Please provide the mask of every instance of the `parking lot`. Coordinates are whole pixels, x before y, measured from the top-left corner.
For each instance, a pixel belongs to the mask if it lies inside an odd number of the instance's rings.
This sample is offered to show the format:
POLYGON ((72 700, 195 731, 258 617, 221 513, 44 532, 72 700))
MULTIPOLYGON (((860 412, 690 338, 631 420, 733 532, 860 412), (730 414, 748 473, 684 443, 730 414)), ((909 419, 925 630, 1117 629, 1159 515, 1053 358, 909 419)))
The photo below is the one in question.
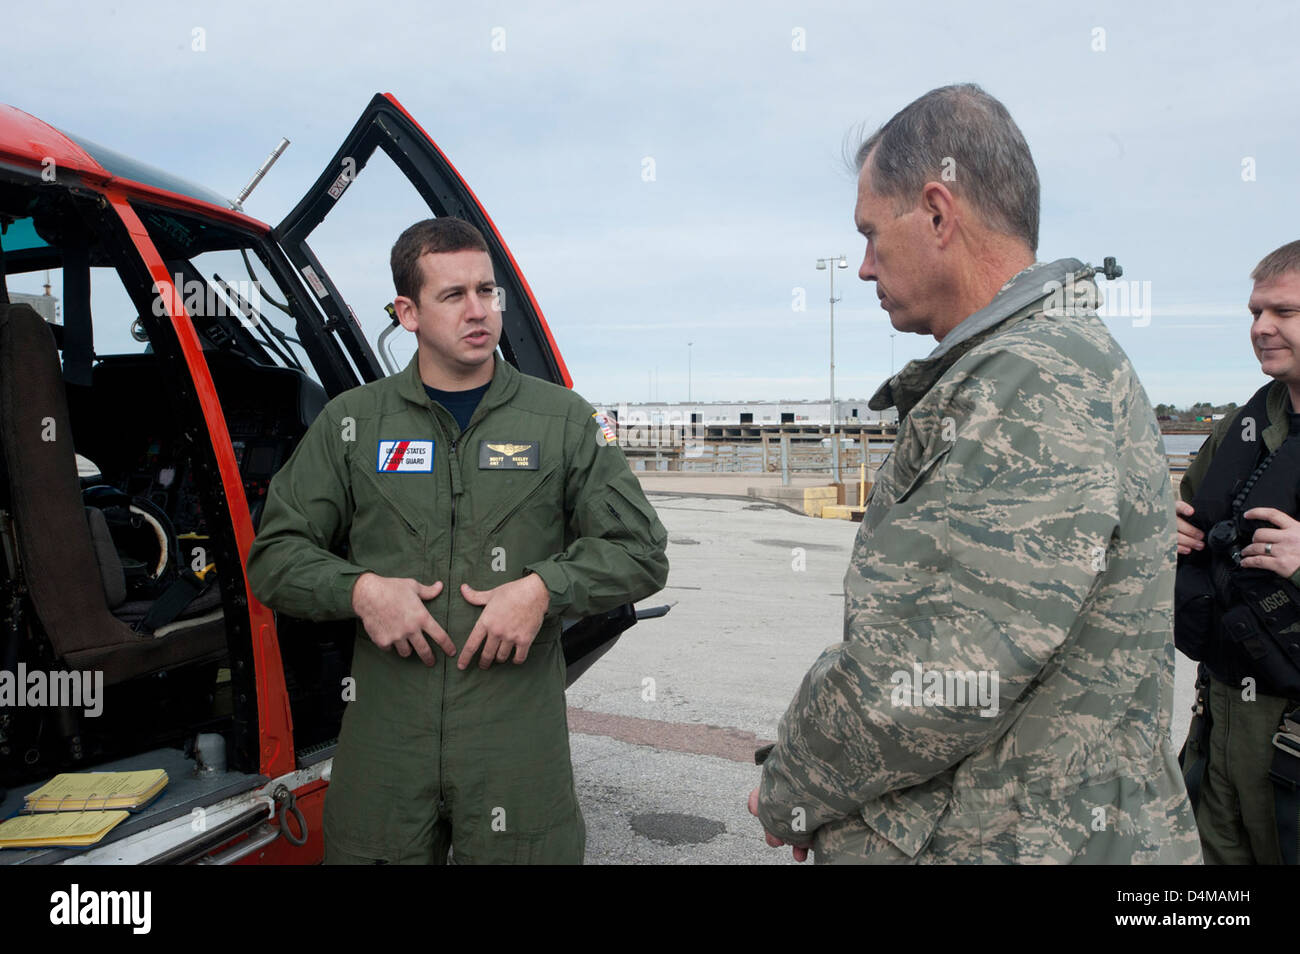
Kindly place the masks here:
MULTIPOLYGON (((805 517, 767 503, 726 497, 697 497, 655 492, 650 498, 669 533, 670 574, 666 590, 641 605, 674 604, 666 617, 641 622, 569 690, 571 745, 576 781, 588 828, 587 863, 791 863, 789 851, 768 849, 745 803, 760 774, 752 759, 753 748, 775 738, 776 726, 808 667, 825 647, 840 638, 842 627, 842 582, 858 523, 805 517)), ((1195 664, 1178 657, 1172 736, 1180 745, 1188 723, 1195 664)))

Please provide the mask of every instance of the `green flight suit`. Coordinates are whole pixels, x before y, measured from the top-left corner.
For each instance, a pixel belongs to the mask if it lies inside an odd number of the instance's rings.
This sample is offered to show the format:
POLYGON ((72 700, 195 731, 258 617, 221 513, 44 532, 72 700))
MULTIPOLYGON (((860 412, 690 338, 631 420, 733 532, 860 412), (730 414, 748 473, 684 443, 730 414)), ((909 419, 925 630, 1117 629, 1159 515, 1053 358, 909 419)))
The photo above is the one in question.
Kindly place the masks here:
MULTIPOLYGON (((1258 691, 1246 696, 1242 687, 1224 683, 1211 674, 1208 703, 1211 718, 1206 767, 1195 812, 1206 864, 1280 864, 1282 860, 1275 808, 1275 787, 1269 776, 1275 749, 1271 741, 1284 713, 1295 707, 1291 700, 1258 691)), ((1241 426, 1234 411, 1218 422, 1180 481, 1179 497, 1190 504, 1203 482, 1218 449, 1231 428, 1241 426)), ((1275 381, 1267 393, 1268 422, 1255 422, 1267 452, 1276 451, 1287 438, 1291 408, 1286 384, 1275 381)), ((1194 720, 1185 744, 1192 755, 1201 747, 1194 720)), ((1300 569, 1289 578, 1292 584, 1300 587, 1300 569)))
POLYGON ((375 647, 358 619, 352 674, 355 694, 345 712, 325 807, 326 861, 445 862, 449 845, 456 863, 580 863, 586 834, 575 793, 568 744, 560 618, 594 615, 661 590, 667 576, 666 533, 621 452, 581 396, 520 373, 497 356, 491 384, 463 434, 449 412, 426 396, 415 357, 403 373, 348 391, 329 402, 270 486, 259 531, 250 551, 247 576, 256 598, 285 614, 317 620, 352 618, 351 589, 362 572, 445 584, 440 595, 425 605, 460 650, 482 609, 463 600, 460 585, 487 590, 535 571, 550 591, 549 611, 525 662, 478 667, 478 655, 464 672, 432 642, 436 666, 375 647), (348 560, 329 552, 347 541, 348 560))

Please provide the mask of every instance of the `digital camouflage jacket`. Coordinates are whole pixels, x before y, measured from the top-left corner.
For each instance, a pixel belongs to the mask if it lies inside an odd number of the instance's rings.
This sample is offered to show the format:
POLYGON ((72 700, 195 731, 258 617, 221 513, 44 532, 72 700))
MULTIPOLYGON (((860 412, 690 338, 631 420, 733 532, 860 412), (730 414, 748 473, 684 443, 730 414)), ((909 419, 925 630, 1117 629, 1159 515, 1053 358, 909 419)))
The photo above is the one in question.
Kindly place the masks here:
POLYGON ((985 308, 968 317, 925 359, 911 362, 876 393, 871 408, 897 406, 901 424, 893 451, 879 472, 846 575, 844 640, 826 649, 804 679, 779 726, 778 742, 763 767, 759 805, 763 826, 789 842, 812 844, 818 861, 1001 863, 1064 862, 1200 862, 1194 818, 1169 739, 1174 657, 1171 622, 1175 545, 1172 491, 1155 415, 1130 363, 1097 315, 1092 271, 1074 259, 1034 265, 1013 278, 985 308))

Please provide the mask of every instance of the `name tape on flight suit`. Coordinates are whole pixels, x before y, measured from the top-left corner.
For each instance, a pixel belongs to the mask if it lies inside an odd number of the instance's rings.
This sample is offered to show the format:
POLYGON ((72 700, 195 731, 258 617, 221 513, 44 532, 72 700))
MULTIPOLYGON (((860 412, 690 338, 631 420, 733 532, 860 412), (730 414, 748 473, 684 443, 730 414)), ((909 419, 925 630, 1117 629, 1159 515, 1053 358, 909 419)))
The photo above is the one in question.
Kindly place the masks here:
POLYGON ((435 442, 431 440, 388 440, 379 442, 377 460, 377 473, 431 472, 433 467, 434 446, 435 442))
POLYGON ((488 441, 480 441, 479 469, 522 469, 537 470, 539 466, 539 442, 522 442, 488 441))

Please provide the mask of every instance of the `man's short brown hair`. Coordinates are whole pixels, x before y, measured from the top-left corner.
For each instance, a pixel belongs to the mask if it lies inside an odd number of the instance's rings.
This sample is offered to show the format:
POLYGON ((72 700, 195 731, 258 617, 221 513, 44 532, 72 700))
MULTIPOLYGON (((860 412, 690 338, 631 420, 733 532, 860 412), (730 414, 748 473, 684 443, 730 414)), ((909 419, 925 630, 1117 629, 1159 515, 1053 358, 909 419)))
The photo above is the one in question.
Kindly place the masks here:
POLYGON ((1296 240, 1283 246, 1266 255, 1253 270, 1250 276, 1255 283, 1267 282, 1290 272, 1300 273, 1300 240, 1296 240))
POLYGON ((455 217, 446 216, 422 220, 407 228, 398 238, 391 251, 390 262, 396 294, 418 302, 424 277, 419 265, 420 258, 427 253, 448 253, 469 250, 489 252, 488 246, 481 232, 470 223, 455 217))

